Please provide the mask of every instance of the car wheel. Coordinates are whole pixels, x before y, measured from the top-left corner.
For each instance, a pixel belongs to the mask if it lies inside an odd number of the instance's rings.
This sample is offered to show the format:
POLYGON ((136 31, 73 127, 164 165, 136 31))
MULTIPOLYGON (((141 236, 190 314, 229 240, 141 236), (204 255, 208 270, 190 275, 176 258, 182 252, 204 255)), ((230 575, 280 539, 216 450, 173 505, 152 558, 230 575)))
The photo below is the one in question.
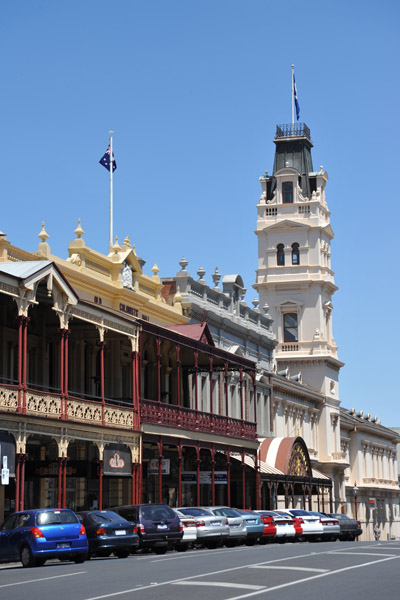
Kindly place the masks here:
POLYGON ((27 547, 25 544, 21 550, 20 559, 23 566, 23 567, 27 568, 36 566, 37 563, 35 559, 32 554, 31 550, 28 545, 27 547))
POLYGON ((84 554, 76 556, 74 559, 73 559, 76 564, 81 564, 86 561, 87 556, 84 554))
POLYGON ((168 550, 168 546, 159 546, 161 547, 156 547, 154 548, 154 552, 159 555, 165 554, 167 551, 168 550))
POLYGON ((120 549, 115 551, 115 556, 117 556, 119 558, 127 558, 129 554, 129 550, 124 549, 120 549))

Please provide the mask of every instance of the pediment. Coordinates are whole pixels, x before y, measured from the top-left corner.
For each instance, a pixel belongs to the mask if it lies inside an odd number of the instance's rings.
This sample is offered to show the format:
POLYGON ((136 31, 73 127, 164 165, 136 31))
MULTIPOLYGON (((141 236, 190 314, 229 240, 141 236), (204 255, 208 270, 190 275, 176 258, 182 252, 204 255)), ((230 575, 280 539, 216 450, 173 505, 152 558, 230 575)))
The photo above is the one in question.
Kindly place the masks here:
POLYGON ((310 229, 310 225, 306 224, 290 219, 285 219, 277 223, 271 224, 263 228, 263 231, 278 231, 284 229, 310 229))

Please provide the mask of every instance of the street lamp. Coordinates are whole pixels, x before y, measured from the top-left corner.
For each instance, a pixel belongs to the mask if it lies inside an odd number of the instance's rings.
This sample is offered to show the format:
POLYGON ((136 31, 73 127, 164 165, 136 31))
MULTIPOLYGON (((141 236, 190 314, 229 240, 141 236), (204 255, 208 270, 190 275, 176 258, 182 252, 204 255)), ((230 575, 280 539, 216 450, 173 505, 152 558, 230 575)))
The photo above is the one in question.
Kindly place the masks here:
MULTIPOLYGON (((357 522, 358 520, 358 513, 357 508, 358 502, 357 497, 358 499, 358 494, 359 490, 357 486, 356 481, 353 488, 354 503, 355 507, 355 518, 357 522)), ((356 539, 357 539, 358 542, 358 536, 356 539)))

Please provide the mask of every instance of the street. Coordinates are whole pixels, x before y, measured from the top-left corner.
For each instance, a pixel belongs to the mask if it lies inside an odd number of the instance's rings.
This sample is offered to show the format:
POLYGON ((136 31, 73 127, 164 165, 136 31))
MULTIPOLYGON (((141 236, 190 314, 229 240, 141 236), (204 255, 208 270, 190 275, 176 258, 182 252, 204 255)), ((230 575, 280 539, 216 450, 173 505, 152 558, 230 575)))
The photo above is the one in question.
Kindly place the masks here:
POLYGON ((151 600, 157 598, 181 600, 186 599, 232 600, 256 597, 261 599, 272 597, 279 599, 296 598, 335 600, 342 594, 352 600, 397 597, 400 550, 400 542, 331 542, 327 543, 281 544, 208 550, 190 550, 185 553, 170 552, 166 555, 142 554, 131 555, 127 559, 109 558, 92 559, 80 565, 69 562, 48 561, 44 567, 25 569, 19 563, 0 565, 0 598, 6 600, 39 600, 52 597, 58 600, 151 600))

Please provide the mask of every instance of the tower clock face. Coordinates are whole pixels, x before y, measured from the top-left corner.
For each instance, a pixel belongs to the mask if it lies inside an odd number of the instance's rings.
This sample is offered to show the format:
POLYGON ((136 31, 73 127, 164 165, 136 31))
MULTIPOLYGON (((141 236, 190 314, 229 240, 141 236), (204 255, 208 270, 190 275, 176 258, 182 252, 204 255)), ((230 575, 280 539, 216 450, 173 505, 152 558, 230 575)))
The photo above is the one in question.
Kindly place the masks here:
POLYGON ((299 443, 295 443, 292 449, 288 467, 288 474, 298 476, 309 476, 311 475, 308 463, 307 457, 303 448, 299 443))

